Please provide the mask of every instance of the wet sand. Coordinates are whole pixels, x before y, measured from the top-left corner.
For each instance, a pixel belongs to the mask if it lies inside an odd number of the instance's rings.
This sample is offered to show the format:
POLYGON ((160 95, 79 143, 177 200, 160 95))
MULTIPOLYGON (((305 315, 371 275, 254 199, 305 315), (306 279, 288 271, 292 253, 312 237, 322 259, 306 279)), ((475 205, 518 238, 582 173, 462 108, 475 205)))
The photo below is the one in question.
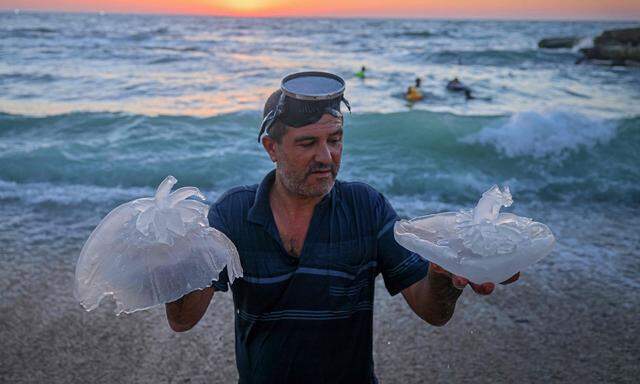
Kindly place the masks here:
MULTIPOLYGON (((374 354, 376 372, 382 383, 547 383, 551 382, 608 383, 633 383, 640 374, 640 304, 638 247, 619 248, 603 239, 593 239, 593 246, 572 247, 572 236, 560 233, 562 240, 552 255, 526 271, 520 281, 510 287, 500 287, 489 297, 478 297, 468 290, 462 296, 453 319, 444 327, 429 326, 412 313, 400 295, 391 298, 378 278, 374 319, 374 354), (606 266, 617 265, 622 273, 607 273, 606 266), (581 262, 599 257, 604 263, 581 262)), ((54 243, 35 240, 28 242, 0 237, 3 255, 0 259, 0 341, 0 383, 234 383, 237 379, 234 356, 232 302, 229 293, 217 294, 205 317, 192 331, 179 334, 169 330, 162 307, 119 317, 114 316, 112 302, 105 303, 94 312, 88 313, 81 309, 72 296, 73 269, 85 231, 76 238, 54 243)), ((611 232, 616 230, 613 223, 605 223, 611 232)))

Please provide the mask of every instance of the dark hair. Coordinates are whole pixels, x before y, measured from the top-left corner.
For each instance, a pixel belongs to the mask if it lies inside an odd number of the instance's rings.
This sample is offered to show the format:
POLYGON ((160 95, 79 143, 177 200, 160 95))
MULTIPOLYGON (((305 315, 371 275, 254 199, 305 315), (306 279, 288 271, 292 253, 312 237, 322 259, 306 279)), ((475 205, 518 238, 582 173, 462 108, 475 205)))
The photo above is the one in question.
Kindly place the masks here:
MULTIPOLYGON (((278 119, 271 125, 268 131, 268 136, 275 140, 276 142, 281 143, 282 138, 287 130, 287 126, 282 122, 278 119)), ((269 97, 265 103, 263 111, 263 119, 270 111, 275 109, 279 101, 282 91, 280 90, 275 90, 269 97)))

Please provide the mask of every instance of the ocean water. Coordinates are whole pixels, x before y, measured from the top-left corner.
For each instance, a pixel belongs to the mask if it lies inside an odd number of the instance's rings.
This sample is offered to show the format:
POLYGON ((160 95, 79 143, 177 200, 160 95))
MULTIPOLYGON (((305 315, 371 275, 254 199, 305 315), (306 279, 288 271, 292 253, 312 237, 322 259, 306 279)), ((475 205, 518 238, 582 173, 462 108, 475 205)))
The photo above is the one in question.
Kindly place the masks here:
MULTIPOLYGON (((74 266, 82 244, 104 215, 123 202, 150 195, 168 173, 176 177, 179 185, 199 186, 211 202, 232 186, 257 183, 273 166, 256 139, 262 104, 284 75, 299 70, 327 70, 344 76, 353 113, 346 117, 344 153, 340 179, 365 181, 384 193, 401 216, 409 217, 469 207, 494 183, 510 185, 516 203, 508 210, 547 223, 558 238, 557 248, 550 256, 525 272, 553 297, 561 281, 594 282, 602 292, 624 292, 606 299, 622 309, 639 305, 640 261, 640 68, 573 64, 580 56, 576 49, 538 50, 537 41, 542 37, 570 35, 584 36, 582 47, 604 29, 637 25, 623 22, 575 22, 293 19, 245 19, 175 16, 21 13, 0 13, 0 293, 0 308, 4 314, 23 307, 32 324, 44 324, 77 310, 71 297, 74 266), (427 97, 423 102, 408 105, 400 95, 419 75, 427 97), (458 76, 481 99, 466 101, 461 95, 445 91, 446 81, 458 76), (368 68, 365 81, 353 76, 362 64, 368 68), (48 304, 29 301, 47 291, 48 304)), ((5 334, 20 351, 22 336, 31 334, 19 330, 5 334)))
MULTIPOLYGON (((212 201, 231 186, 257 183, 272 166, 256 139, 262 103, 284 75, 297 70, 328 70, 339 74, 347 80, 347 95, 353 106, 353 114, 347 117, 342 179, 366 181, 385 193, 401 216, 408 217, 471 206, 493 183, 510 185, 516 202, 512 210, 544 222, 555 218, 554 232, 569 230, 589 247, 602 229, 598 220, 580 220, 591 213, 608 217, 615 213, 628 227, 612 237, 636 254, 640 202, 640 68, 573 64, 580 56, 576 49, 542 50, 535 46, 541 37, 571 35, 583 36, 582 47, 605 28, 628 27, 633 23, 590 22, 286 19, 242 19, 206 17, 91 14, 1 13, 0 24, 0 212, 5 219, 1 224, 4 261, 25 256, 18 249, 34 241, 52 242, 75 251, 103 215, 122 202, 150 194, 168 173, 178 178, 179 184, 199 186, 212 201), (416 76, 422 77, 426 100, 410 105, 400 96, 416 76), (461 95, 445 91, 446 81, 457 76, 482 99, 466 101, 461 95), (361 81, 352 74, 366 64, 368 77, 361 81)), ((72 263, 77 255, 70 251, 66 263, 72 263)))
MULTIPOLYGON (((346 143, 341 179, 366 181, 386 194, 403 217, 468 207, 493 183, 510 184, 516 203, 513 209, 528 212, 545 222, 545 207, 558 206, 567 210, 566 226, 583 211, 623 208, 623 216, 636 221, 640 197, 640 68, 573 64, 580 55, 576 50, 541 50, 536 47, 538 39, 549 36, 577 35, 584 37, 581 47, 605 28, 628 27, 633 23, 489 21, 288 19, 242 19, 206 17, 91 14, 0 13, 0 210, 63 210, 70 221, 84 222, 83 237, 102 215, 121 202, 148 195, 167 174, 176 176, 180 185, 197 185, 213 200, 232 185, 257 183, 272 165, 256 140, 262 103, 285 74, 299 70, 324 69, 344 76, 348 94, 354 113, 346 118, 346 143), (482 99, 469 101, 444 89, 447 81, 457 75, 482 99), (417 75, 423 79, 426 100, 410 105, 400 95, 417 75), (352 74, 366 64, 368 77, 361 81, 352 74)), ((6 228, 5 238, 16 243, 17 229, 6 228)), ((17 228, 27 224, 16 219, 17 228)))
POLYGON ((272 166, 255 140, 262 104, 284 74, 300 70, 320 69, 338 73, 347 80, 347 95, 353 106, 353 114, 346 119, 347 137, 342 178, 367 180, 397 201, 398 209, 407 215, 420 213, 418 201, 467 204, 493 183, 510 183, 517 196, 538 201, 606 202, 639 205, 638 165, 640 77, 638 68, 573 65, 579 54, 574 50, 537 50, 537 39, 548 36, 576 35, 584 37, 583 44, 606 28, 627 27, 634 23, 487 21, 253 19, 94 14, 0 13, 0 197, 16 203, 82 204, 85 200, 106 205, 147 192, 170 172, 183 184, 193 184, 209 191, 212 198, 233 185, 256 182, 272 166), (427 99, 409 106, 400 95, 417 75, 422 78, 427 99), (446 81, 456 76, 471 87, 481 100, 466 101, 462 95, 445 91, 446 81), (368 78, 362 81, 352 75, 362 65, 368 66, 368 78))

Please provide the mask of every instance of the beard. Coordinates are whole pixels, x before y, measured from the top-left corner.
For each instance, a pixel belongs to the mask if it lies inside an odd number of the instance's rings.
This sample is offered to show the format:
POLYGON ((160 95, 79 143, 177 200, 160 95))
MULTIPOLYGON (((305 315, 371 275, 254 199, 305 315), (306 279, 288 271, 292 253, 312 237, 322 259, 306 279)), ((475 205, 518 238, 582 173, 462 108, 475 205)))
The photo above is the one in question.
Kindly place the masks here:
POLYGON ((334 164, 312 163, 307 169, 301 170, 296 170, 286 166, 283 162, 276 162, 276 171, 286 189, 292 193, 304 197, 321 197, 328 193, 334 185, 339 169, 339 164, 334 164), (330 176, 317 179, 312 177, 315 172, 324 171, 330 171, 330 176))

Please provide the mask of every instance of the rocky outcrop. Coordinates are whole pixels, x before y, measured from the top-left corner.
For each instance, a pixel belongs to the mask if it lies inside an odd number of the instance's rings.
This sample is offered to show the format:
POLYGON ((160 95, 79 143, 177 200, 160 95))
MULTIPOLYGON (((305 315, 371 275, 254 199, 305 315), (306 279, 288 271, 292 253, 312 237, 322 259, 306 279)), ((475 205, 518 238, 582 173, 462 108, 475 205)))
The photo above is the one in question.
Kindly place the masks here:
POLYGON ((538 47, 541 48, 553 49, 564 48, 572 48, 579 43, 580 39, 579 37, 554 37, 550 38, 541 39, 538 43, 538 47))
POLYGON ((599 36, 594 39, 594 45, 609 45, 620 44, 636 46, 640 46, 640 28, 630 28, 626 29, 609 30, 605 31, 599 36))
POLYGON ((640 28, 629 28, 627 29, 621 29, 604 31, 603 33, 594 39, 594 47, 581 49, 580 52, 585 56, 579 62, 586 60, 606 60, 616 65, 635 64, 627 61, 640 62, 640 28))

